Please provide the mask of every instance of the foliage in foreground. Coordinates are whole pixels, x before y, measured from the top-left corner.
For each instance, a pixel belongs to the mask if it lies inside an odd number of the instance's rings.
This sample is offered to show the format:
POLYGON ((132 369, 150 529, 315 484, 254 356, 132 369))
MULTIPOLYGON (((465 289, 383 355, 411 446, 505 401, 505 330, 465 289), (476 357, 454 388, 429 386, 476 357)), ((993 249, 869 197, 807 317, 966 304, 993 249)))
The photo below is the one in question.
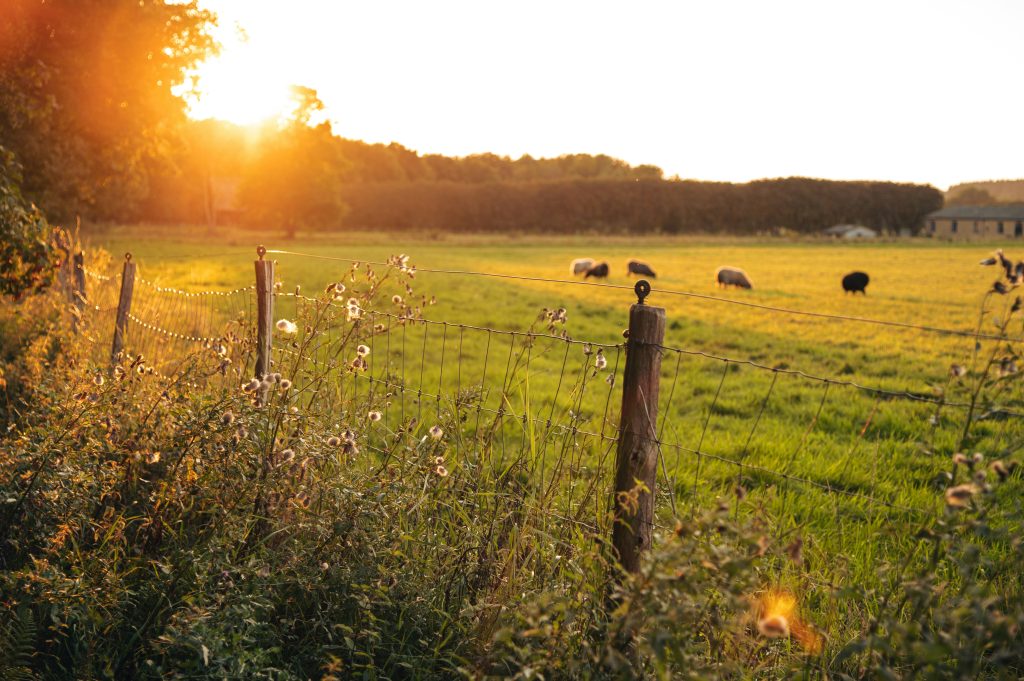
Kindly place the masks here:
MULTIPOLYGON (((882 569, 877 583, 850 590, 821 585, 801 553, 814 536, 774 536, 770 515, 738 489, 736 499, 664 530, 642 574, 630 579, 616 574, 604 543, 608 520, 549 526, 537 511, 537 491, 514 459, 502 475, 490 477, 486 439, 458 449, 461 425, 449 409, 434 423, 405 423, 386 433, 369 417, 380 397, 364 395, 326 421, 292 409, 322 376, 272 376, 249 392, 220 377, 229 357, 244 364, 248 340, 202 350, 173 378, 158 375, 142 357, 125 357, 113 372, 97 369, 64 334, 55 295, 32 298, 33 315, 5 311, 7 332, 31 339, 19 364, 5 366, 27 385, 0 452, 0 671, 32 678, 494 678, 793 678, 1018 678, 1024 670, 1021 510, 1004 484, 1019 477, 1011 462, 960 456, 952 464, 944 516, 922 527, 917 551, 882 569), (817 629, 812 604, 834 598, 849 621, 844 640, 817 629)), ((357 370, 360 355, 355 334, 344 347, 357 370)), ((371 286, 356 307, 369 307, 384 287, 371 286)))

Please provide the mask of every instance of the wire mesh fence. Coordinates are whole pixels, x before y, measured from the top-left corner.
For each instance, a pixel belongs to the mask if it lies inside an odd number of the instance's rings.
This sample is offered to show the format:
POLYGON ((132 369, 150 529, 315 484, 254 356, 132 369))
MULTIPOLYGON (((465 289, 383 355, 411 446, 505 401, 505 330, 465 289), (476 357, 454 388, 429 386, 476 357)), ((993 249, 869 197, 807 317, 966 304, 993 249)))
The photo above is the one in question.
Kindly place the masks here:
MULTIPOLYGON (((431 301, 412 288, 416 269, 400 258, 378 263, 335 258, 349 265, 339 280, 316 294, 272 288, 275 329, 270 364, 277 386, 286 380, 295 417, 362 434, 368 466, 402 466, 396 443, 412 440, 428 443, 440 433, 451 443, 450 456, 435 463, 438 476, 460 469, 473 474, 466 481, 497 494, 514 492, 542 529, 563 542, 577 530, 605 534, 614 520, 613 476, 619 443, 624 368, 633 340, 602 344, 573 338, 565 331, 565 310, 545 309, 528 329, 508 330, 431 317, 431 301)), ((656 523, 667 526, 720 497, 752 495, 786 526, 831 525, 837 545, 884 534, 892 541, 907 541, 903 529, 938 511, 950 453, 963 443, 964 423, 970 424, 1000 452, 1020 435, 1020 400, 1004 393, 998 403, 949 397, 949 392, 874 387, 857 381, 660 343, 655 346, 661 358, 660 397, 653 405, 657 449, 656 523)), ((143 355, 156 372, 169 376, 181 371, 193 356, 206 354, 210 370, 196 378, 233 390, 253 379, 257 287, 191 292, 163 286, 142 274, 136 278, 124 350, 131 355, 143 355)), ((82 334, 96 346, 95 360, 105 360, 118 303, 120 276, 86 268, 88 286, 82 334)), ((825 317, 835 321, 892 326, 957 337, 968 336, 976 344, 1015 347, 1019 338, 770 307, 774 313, 825 317)), ((487 273, 435 270, 453 276, 494 276, 487 273)), ((653 295, 690 295, 686 292, 654 289, 653 295)), ((619 286, 545 279, 567 285, 619 286)))

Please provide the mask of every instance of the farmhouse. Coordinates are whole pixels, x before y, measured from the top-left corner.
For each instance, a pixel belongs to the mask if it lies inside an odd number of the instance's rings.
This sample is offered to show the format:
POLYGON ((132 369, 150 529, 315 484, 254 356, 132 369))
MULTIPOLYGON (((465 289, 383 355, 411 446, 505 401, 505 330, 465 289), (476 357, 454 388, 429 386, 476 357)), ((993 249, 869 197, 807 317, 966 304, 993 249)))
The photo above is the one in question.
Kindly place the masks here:
POLYGON ((1024 238, 1024 203, 1017 204, 954 206, 950 206, 929 214, 926 218, 925 234, 937 238, 963 239, 1004 238, 1024 238))
POLYGON ((841 224, 826 229, 822 232, 828 236, 847 239, 869 239, 877 237, 878 233, 874 230, 865 226, 852 224, 841 224))

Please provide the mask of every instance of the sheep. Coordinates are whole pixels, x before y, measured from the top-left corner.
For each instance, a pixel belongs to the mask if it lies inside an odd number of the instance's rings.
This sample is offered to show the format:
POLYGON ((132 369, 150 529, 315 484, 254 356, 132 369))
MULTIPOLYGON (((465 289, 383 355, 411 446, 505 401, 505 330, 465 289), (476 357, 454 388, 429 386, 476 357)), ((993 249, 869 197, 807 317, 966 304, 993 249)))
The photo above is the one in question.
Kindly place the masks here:
POLYGON ((634 274, 641 276, 645 276, 653 278, 656 278, 656 275, 649 265, 641 261, 634 259, 632 259, 627 262, 627 275, 634 274))
POLYGON ((717 268, 715 275, 717 285, 722 287, 735 286, 740 288, 749 289, 753 288, 751 281, 743 270, 738 268, 727 266, 717 268))
POLYGON ((571 261, 570 270, 572 275, 576 275, 585 274, 594 264, 594 260, 591 258, 578 258, 571 261))
POLYGON ((592 277, 599 278, 607 278, 609 274, 609 266, 607 262, 602 262, 593 266, 587 270, 584 276, 585 279, 592 277))
POLYGON ((850 293, 860 292, 866 295, 865 289, 870 280, 868 273, 859 271, 855 271, 845 275, 842 279, 842 286, 845 292, 850 293))

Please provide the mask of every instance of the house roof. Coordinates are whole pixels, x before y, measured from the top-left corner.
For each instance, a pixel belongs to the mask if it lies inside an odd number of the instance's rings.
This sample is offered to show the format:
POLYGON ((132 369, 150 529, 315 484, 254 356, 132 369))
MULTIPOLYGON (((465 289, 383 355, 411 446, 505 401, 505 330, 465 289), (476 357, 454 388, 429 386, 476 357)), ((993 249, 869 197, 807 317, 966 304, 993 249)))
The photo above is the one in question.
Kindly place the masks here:
POLYGON ((1017 203, 1013 204, 949 206, 929 214, 927 219, 996 219, 1019 220, 1024 219, 1024 203, 1017 203))

